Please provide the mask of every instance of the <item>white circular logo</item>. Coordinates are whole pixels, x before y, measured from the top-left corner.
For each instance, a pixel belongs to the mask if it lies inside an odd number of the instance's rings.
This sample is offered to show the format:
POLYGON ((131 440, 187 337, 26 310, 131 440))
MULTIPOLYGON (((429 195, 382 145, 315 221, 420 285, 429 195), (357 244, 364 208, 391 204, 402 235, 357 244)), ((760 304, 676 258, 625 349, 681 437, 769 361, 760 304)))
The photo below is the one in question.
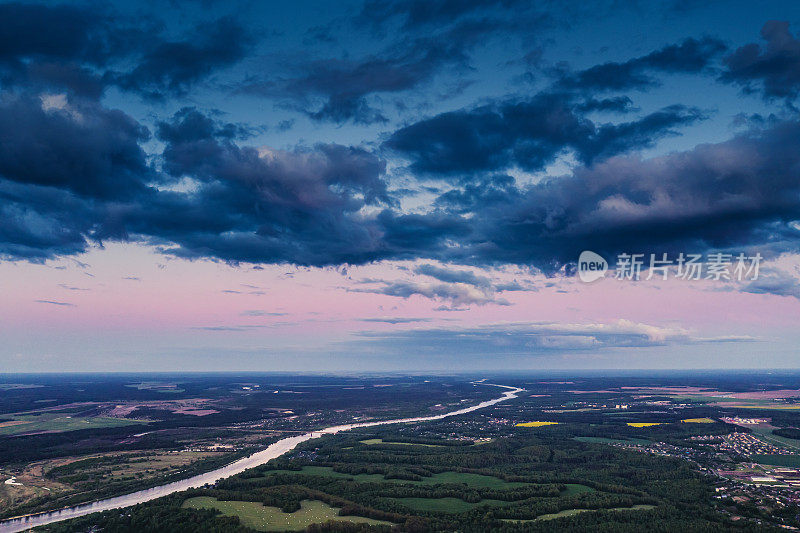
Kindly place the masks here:
POLYGON ((596 253, 588 250, 581 253, 578 260, 578 274, 581 281, 586 282, 592 282, 603 277, 608 269, 608 264, 604 258, 596 253))

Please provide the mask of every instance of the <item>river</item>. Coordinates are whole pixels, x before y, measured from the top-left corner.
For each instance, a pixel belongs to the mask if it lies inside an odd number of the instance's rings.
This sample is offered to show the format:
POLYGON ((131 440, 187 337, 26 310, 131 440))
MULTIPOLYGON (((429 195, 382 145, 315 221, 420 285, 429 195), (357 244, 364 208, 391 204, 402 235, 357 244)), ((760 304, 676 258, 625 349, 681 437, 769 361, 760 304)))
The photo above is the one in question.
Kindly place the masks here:
POLYGON ((10 519, 0 522, 0 533, 12 533, 43 525, 78 517, 97 512, 127 507, 165 496, 177 492, 210 484, 268 462, 294 449, 297 445, 310 439, 353 429, 400 423, 410 423, 436 420, 468 413, 514 398, 525 389, 501 385, 480 383, 510 389, 499 397, 473 406, 454 411, 432 416, 350 424, 334 426, 296 436, 284 438, 270 445, 265 449, 215 470, 178 481, 128 494, 57 510, 10 519))

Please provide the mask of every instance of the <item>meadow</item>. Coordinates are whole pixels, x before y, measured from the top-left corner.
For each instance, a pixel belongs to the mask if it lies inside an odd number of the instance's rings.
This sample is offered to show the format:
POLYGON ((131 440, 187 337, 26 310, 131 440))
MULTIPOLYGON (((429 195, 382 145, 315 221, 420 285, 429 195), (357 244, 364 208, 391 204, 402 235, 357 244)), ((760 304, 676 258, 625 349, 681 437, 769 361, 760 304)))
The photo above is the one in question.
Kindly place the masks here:
POLYGON ((241 501, 221 501, 215 498, 201 496, 188 499, 183 504, 183 508, 198 509, 212 509, 220 511, 223 515, 237 517, 242 525, 258 531, 289 531, 302 530, 313 524, 335 521, 376 525, 375 524, 393 525, 389 522, 356 516, 339 516, 339 509, 320 501, 312 500, 302 500, 300 509, 291 513, 285 513, 277 507, 265 506, 260 503, 241 501))
POLYGON ((144 422, 137 420, 130 420, 119 418, 98 416, 92 417, 77 417, 54 413, 45 413, 37 415, 25 415, 13 416, 0 423, 0 436, 7 436, 46 432, 60 432, 90 429, 119 427, 142 424, 144 422))

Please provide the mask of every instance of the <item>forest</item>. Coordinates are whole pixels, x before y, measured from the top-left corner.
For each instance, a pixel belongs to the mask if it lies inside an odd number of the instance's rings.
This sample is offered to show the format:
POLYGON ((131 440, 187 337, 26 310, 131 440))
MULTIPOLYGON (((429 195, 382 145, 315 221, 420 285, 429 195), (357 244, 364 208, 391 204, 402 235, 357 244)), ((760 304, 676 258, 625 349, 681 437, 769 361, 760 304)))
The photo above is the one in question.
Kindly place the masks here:
POLYGON ((714 485, 683 461, 646 455, 606 445, 576 441, 562 429, 503 436, 488 443, 449 445, 447 438, 432 439, 433 432, 448 433, 454 421, 437 427, 390 428, 382 432, 329 436, 305 443, 289 455, 217 483, 213 488, 197 489, 125 510, 47 527, 48 532, 79 531, 91 524, 107 531, 122 531, 135 524, 142 532, 175 526, 179 532, 184 517, 203 531, 217 531, 233 517, 192 510, 190 519, 183 502, 202 496, 224 501, 254 502, 289 513, 299 510, 302 501, 320 501, 338 509, 342 520, 309 526, 308 531, 486 531, 487 525, 497 531, 642 531, 643 527, 655 531, 772 531, 777 529, 729 520, 713 500, 714 485), (358 516, 391 522, 394 526, 347 524, 347 516, 358 516), (391 444, 363 444, 379 439, 391 444), (557 519, 541 519, 555 514, 557 519))

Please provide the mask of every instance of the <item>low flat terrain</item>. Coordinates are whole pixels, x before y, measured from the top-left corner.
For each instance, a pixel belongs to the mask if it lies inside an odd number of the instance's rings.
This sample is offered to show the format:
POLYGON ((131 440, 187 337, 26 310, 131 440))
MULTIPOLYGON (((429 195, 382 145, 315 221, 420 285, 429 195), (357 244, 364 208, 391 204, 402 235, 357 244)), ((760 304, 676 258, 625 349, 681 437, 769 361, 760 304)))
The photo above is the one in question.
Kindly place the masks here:
POLYGON ((130 420, 119 418, 98 416, 90 417, 78 417, 52 413, 54 414, 28 415, 15 416, 10 420, 0 424, 0 435, 5 436, 49 432, 59 432, 89 429, 119 427, 145 423, 139 420, 130 420))
MULTIPOLYGON (((553 520, 554 519, 572 516, 586 512, 596 512, 598 509, 568 509, 555 513, 545 514, 533 519, 504 519, 505 522, 516 523, 527 523, 537 521, 553 520)), ((641 504, 628 507, 621 507, 606 509, 600 509, 598 510, 607 511, 626 511, 649 510, 656 508, 652 505, 641 504)))
POLYGON ((238 517, 241 524, 259 531, 273 531, 302 530, 312 524, 323 523, 331 520, 355 523, 393 525, 389 522, 354 516, 339 516, 339 509, 320 501, 312 500, 302 500, 301 509, 292 513, 285 513, 276 507, 266 506, 256 502, 234 501, 222 501, 209 497, 194 497, 185 501, 182 507, 196 509, 215 509, 221 511, 222 515, 238 517))

